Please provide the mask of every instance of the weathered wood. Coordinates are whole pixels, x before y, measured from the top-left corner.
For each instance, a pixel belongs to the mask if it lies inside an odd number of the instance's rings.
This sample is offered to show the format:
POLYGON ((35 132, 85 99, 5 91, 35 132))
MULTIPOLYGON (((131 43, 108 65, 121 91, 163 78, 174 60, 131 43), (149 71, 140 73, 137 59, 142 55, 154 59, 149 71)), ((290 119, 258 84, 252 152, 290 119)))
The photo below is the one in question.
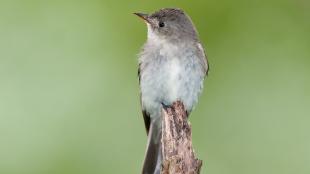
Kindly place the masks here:
POLYGON ((163 108, 162 113, 162 150, 163 162, 161 172, 161 174, 199 174, 202 165, 202 161, 196 158, 194 152, 192 145, 191 131, 191 127, 188 121, 188 115, 186 111, 182 102, 176 101, 171 107, 163 108))

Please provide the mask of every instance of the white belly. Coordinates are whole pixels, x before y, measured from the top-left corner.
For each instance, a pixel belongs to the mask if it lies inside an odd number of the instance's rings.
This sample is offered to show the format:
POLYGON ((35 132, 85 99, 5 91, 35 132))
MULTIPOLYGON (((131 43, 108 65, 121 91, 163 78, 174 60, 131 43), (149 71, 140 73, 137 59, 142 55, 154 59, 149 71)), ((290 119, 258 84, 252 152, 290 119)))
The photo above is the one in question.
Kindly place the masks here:
POLYGON ((154 62, 149 62, 150 64, 143 71, 140 84, 141 88, 142 105, 151 115, 159 115, 160 110, 162 104, 169 105, 178 100, 182 101, 187 111, 191 111, 193 107, 197 102, 198 97, 201 90, 204 76, 202 68, 197 59, 197 58, 192 56, 190 53, 187 57, 185 54, 183 58, 176 57, 168 58, 162 58, 154 60, 154 62))

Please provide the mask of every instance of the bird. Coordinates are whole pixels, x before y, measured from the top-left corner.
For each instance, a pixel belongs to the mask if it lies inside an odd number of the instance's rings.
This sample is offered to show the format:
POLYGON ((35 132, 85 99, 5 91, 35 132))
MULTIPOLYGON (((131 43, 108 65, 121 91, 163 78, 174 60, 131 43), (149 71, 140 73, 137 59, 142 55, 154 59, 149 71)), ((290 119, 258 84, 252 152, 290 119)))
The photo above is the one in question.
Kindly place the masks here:
POLYGON ((148 138, 144 161, 143 163, 142 174, 159 174, 161 169, 162 157, 161 147, 162 121, 161 112, 162 108, 171 106, 174 102, 178 101, 182 102, 188 114, 191 112, 198 101, 198 98, 202 91, 204 80, 207 76, 209 68, 207 57, 202 44, 199 39, 198 33, 190 17, 180 8, 163 8, 151 14, 141 13, 133 13, 144 20, 147 26, 147 39, 140 52, 138 58, 138 74, 140 89, 140 94, 141 106, 146 130, 148 138))

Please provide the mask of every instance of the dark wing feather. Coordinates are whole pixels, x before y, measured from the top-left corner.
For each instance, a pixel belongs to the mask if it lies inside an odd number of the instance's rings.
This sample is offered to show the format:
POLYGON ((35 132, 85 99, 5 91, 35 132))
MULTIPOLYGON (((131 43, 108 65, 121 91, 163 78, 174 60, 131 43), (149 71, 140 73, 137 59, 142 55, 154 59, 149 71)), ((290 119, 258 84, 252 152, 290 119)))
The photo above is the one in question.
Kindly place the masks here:
POLYGON ((147 134, 148 135, 150 127, 150 115, 144 110, 142 110, 144 121, 147 134))
POLYGON ((141 76, 140 78, 141 70, 141 63, 139 63, 138 72, 138 77, 139 83, 140 85, 141 76))
MULTIPOLYGON (((142 112, 144 120, 146 130, 147 134, 148 134, 150 126, 150 116, 142 107, 142 112)), ((141 62, 139 65, 138 72, 139 83, 140 85, 141 75, 141 62)), ((140 96, 140 103, 142 103, 141 98, 141 93, 140 96)))

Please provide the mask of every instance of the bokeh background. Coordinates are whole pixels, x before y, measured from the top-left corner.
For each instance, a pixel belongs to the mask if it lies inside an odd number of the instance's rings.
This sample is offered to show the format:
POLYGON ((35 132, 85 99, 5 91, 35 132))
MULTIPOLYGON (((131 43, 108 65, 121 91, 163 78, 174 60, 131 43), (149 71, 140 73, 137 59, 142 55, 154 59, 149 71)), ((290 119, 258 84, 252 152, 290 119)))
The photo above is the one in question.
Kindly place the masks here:
POLYGON ((209 76, 205 82, 205 88, 198 105, 190 117, 193 129, 194 147, 199 157, 204 162, 202 174, 310 174, 310 18, 310 1, 306 0, 219 0, 189 1, 169 0, 146 1, 141 0, 129 1, 106 0, 96 1, 50 0, 0 0, 0 174, 140 174, 145 148, 146 138, 139 102, 139 90, 137 76, 137 54, 146 39, 146 26, 132 12, 151 12, 163 7, 181 7, 192 17, 207 51, 211 68, 209 76))

